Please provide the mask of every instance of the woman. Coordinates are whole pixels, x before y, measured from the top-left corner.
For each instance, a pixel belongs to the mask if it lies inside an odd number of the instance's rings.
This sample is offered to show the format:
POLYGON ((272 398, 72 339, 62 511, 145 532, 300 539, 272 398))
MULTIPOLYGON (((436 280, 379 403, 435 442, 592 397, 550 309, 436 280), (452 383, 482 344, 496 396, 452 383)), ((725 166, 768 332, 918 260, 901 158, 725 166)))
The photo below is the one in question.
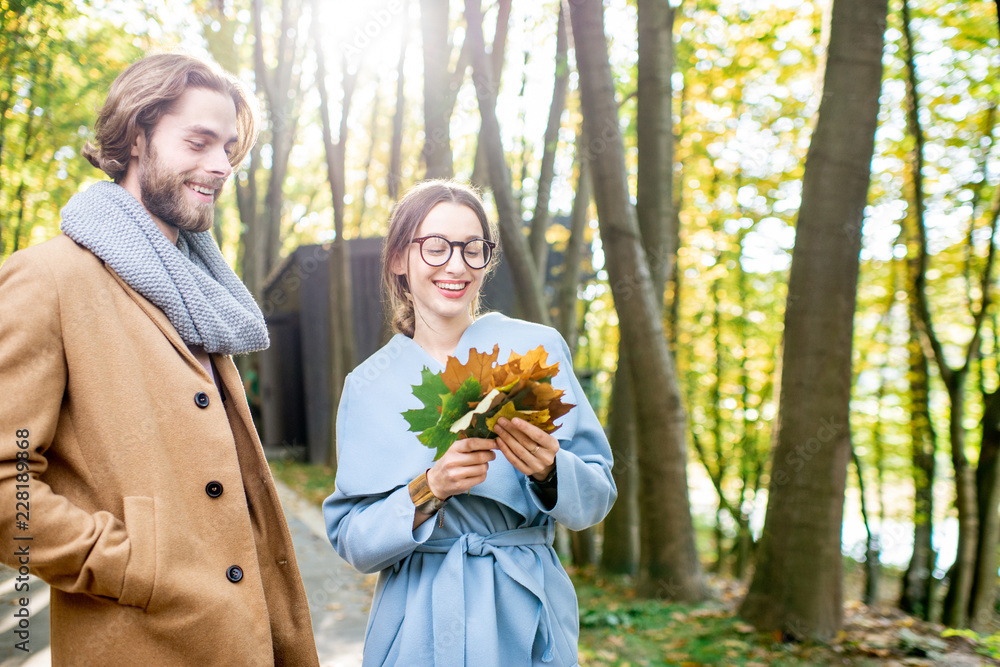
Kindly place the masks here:
POLYGON ((383 253, 383 284, 393 311, 394 339, 348 375, 337 418, 338 468, 335 492, 323 504, 329 537, 337 552, 361 572, 379 572, 365 640, 364 665, 504 666, 537 664, 576 665, 578 618, 575 592, 552 547, 555 520, 577 531, 601 521, 616 498, 611 453, 604 432, 572 371, 572 360, 566 344, 555 330, 492 313, 476 318, 480 292, 492 258, 495 236, 478 195, 467 186, 445 181, 430 181, 413 187, 394 208, 383 253), (440 373, 449 355, 467 361, 470 349, 489 352, 499 343, 501 362, 513 351, 522 354, 541 345, 561 367, 552 385, 567 392, 564 401, 576 404, 552 435, 519 419, 498 421, 495 440, 470 438, 456 441, 439 460, 410 432, 401 412, 421 406, 412 393, 425 367, 440 373))

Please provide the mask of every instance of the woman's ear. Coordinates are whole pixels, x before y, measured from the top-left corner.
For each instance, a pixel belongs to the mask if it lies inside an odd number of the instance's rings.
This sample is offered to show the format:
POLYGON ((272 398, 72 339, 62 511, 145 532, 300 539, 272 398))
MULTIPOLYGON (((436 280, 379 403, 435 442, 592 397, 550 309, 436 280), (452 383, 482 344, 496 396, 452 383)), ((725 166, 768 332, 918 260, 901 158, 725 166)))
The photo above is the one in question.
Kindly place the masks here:
POLYGON ((405 276, 407 272, 407 263, 403 253, 398 253, 390 261, 389 266, 393 274, 398 275, 405 276))

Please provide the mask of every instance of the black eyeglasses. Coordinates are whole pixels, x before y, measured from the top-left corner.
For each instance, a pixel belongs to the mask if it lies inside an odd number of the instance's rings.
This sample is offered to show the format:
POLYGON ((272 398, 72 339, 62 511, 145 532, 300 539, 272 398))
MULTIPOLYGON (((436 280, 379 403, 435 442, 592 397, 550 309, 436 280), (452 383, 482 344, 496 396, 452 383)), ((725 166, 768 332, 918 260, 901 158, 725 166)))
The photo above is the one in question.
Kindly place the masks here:
POLYGON ((415 239, 410 242, 420 244, 420 256, 426 264, 435 268, 444 265, 451 259, 454 247, 460 247, 463 260, 471 269, 482 269, 489 264, 496 244, 481 238, 467 241, 451 241, 439 235, 431 235, 415 239))

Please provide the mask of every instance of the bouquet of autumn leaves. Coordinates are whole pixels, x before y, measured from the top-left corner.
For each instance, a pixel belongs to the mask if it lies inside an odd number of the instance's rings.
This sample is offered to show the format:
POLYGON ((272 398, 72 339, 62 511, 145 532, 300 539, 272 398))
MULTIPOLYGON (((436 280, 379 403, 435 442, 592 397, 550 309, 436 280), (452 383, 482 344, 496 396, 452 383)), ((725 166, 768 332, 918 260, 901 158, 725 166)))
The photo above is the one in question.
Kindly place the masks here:
POLYGON ((436 451, 434 460, 440 458, 455 441, 464 438, 497 438, 493 428, 501 417, 509 419, 520 418, 550 433, 557 429, 554 422, 575 406, 561 401, 564 391, 553 388, 551 380, 558 372, 558 362, 546 366, 547 353, 541 345, 522 356, 512 351, 506 364, 498 364, 499 346, 495 345, 490 355, 471 348, 468 363, 462 364, 454 357, 448 357, 444 372, 436 373, 425 367, 422 373, 422 383, 414 386, 414 394, 423 404, 422 408, 405 411, 403 416, 424 445, 436 451))

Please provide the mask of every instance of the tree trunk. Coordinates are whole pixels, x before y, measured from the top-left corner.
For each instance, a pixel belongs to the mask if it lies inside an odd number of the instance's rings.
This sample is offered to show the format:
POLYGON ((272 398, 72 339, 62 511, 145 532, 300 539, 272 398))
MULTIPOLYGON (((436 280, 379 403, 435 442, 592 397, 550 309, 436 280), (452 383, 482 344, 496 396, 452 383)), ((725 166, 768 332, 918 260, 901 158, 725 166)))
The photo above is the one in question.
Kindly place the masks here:
POLYGON ((295 28, 301 15, 301 3, 295 0, 283 0, 281 4, 280 33, 277 38, 277 50, 272 58, 276 65, 271 71, 266 67, 263 47, 262 12, 262 0, 253 0, 253 16, 256 36, 254 49, 258 86, 262 83, 268 112, 267 116, 271 132, 270 141, 272 156, 262 219, 264 230, 259 240, 263 242, 261 284, 279 259, 281 247, 281 227, 284 183, 286 179, 290 154, 293 147, 298 118, 299 83, 300 77, 294 73, 294 66, 299 60, 295 28))
MULTIPOLYGON (((715 363, 714 376, 710 392, 708 411, 711 415, 712 433, 712 444, 714 448, 715 470, 710 470, 708 456, 702 456, 703 462, 713 479, 719 498, 714 529, 714 537, 716 541, 717 560, 712 570, 716 573, 722 573, 725 557, 724 536, 719 518, 722 513, 722 506, 726 500, 722 483, 727 466, 723 432, 722 401, 723 351, 721 309, 721 273, 713 280, 711 289, 712 309, 713 350, 715 363)), ((717 261, 722 257, 716 256, 717 261)))
POLYGON ((659 303, 663 301, 666 282, 671 273, 676 252, 674 223, 672 178, 673 172, 672 76, 674 60, 672 35, 674 11, 670 4, 661 0, 638 0, 637 116, 638 156, 636 213, 649 263, 653 286, 659 303))
POLYGON ((866 204, 881 86, 883 38, 887 8, 886 0, 834 0, 822 101, 807 157, 788 291, 780 399, 766 519, 758 551, 758 563, 740 614, 761 630, 778 631, 793 637, 827 639, 839 632, 843 618, 841 537, 846 470, 850 452, 849 412, 853 329, 863 215, 866 204))
POLYGON ((901 596, 899 605, 902 610, 926 620, 931 620, 932 591, 934 586, 933 570, 937 559, 933 544, 933 515, 934 507, 933 486, 935 478, 936 436, 930 417, 929 404, 929 374, 928 361, 920 345, 915 305, 911 301, 910 311, 911 325, 911 337, 909 342, 910 432, 914 483, 913 552, 903 578, 901 596))
POLYGON ((570 217, 570 235, 565 252, 563 273, 560 279, 558 295, 558 320, 557 327, 573 353, 577 347, 577 297, 580 279, 580 266, 581 262, 591 197, 590 165, 583 149, 586 145, 582 131, 577 133, 576 147, 577 181, 570 217))
POLYGON ((641 547, 638 590, 641 595, 692 601, 702 599, 705 593, 695 544, 686 473, 686 416, 681 398, 675 366, 664 336, 661 315, 662 294, 655 291, 628 190, 623 141, 619 130, 615 94, 604 27, 604 12, 602 0, 581 0, 570 5, 585 132, 588 137, 593 181, 602 241, 623 344, 637 354, 632 370, 639 435, 638 449, 641 547))
POLYGON ((570 531, 570 540, 571 556, 573 564, 577 567, 587 567, 595 564, 597 560, 596 553, 596 540, 593 528, 589 528, 579 531, 570 531))
MULTIPOLYGON (((965 403, 964 396, 964 385, 965 373, 957 373, 952 376, 953 382, 947 384, 949 399, 949 430, 956 496, 955 503, 958 515, 959 529, 956 561, 949 574, 949 586, 942 617, 944 624, 953 627, 967 627, 969 623, 968 614, 971 602, 972 585, 976 558, 976 541, 979 531, 978 511, 974 473, 965 454, 965 429, 963 423, 965 403)), ((996 550, 996 541, 990 547, 996 550)))
POLYGON ((628 348, 620 342, 617 368, 612 389, 609 419, 609 437, 615 462, 612 471, 618 492, 618 498, 603 523, 604 536, 600 566, 602 571, 611 574, 635 575, 638 571, 639 559, 639 546, 636 460, 637 430, 635 418, 635 404, 629 372, 628 348))
MULTIPOLYGON (((915 225, 917 248, 914 293, 922 342, 927 356, 934 359, 949 395, 949 434, 956 489, 956 508, 958 513, 959 529, 957 556, 949 577, 950 581, 943 612, 943 623, 956 627, 964 627, 968 624, 976 555, 976 541, 979 531, 978 505, 972 471, 965 454, 965 430, 962 421, 965 410, 965 385, 972 363, 979 357, 982 326, 992 300, 992 271, 995 258, 995 239, 1000 218, 1000 194, 993 208, 989 248, 980 281, 981 301, 978 310, 970 306, 973 323, 972 336, 964 351, 964 363, 959 367, 951 367, 946 360, 943 345, 934 328, 926 290, 926 274, 929 261, 923 187, 924 133, 921 125, 918 86, 910 21, 909 2, 902 0, 902 29, 906 51, 906 93, 908 130, 915 140, 910 163, 912 217, 915 225)), ((970 256, 973 251, 970 234, 970 256)))
MULTIPOLYGON (((344 381, 348 372, 353 368, 355 355, 351 295, 350 261, 344 231, 345 159, 347 122, 358 72, 348 72, 346 59, 342 57, 343 79, 343 97, 338 140, 334 143, 329 101, 326 85, 326 64, 319 24, 313 21, 313 39, 317 64, 317 85, 320 97, 320 110, 328 179, 333 203, 335 233, 329 267, 331 353, 330 391, 332 419, 335 424, 344 381)), ((331 441, 327 453, 326 464, 336 466, 336 431, 331 428, 331 441)))
POLYGON ((422 153, 426 166, 426 179, 453 177, 453 159, 450 135, 450 113, 447 107, 449 76, 449 63, 451 52, 449 17, 449 3, 438 0, 421 0, 420 8, 423 43, 425 144, 422 153))
POLYGON ((391 143, 389 170, 387 181, 388 192, 391 199, 398 200, 402 178, 402 149, 405 96, 404 86, 405 80, 404 72, 405 58, 409 35, 409 23, 404 21, 402 29, 403 33, 400 42, 397 70, 396 91, 396 102, 391 143))
POLYGON ((555 157, 562 114, 565 108, 569 76, 569 69, 567 57, 568 43, 568 31, 562 5, 559 6, 557 29, 556 69, 553 90, 553 95, 544 140, 545 144, 538 182, 535 208, 530 228, 530 240, 531 250, 540 278, 544 284, 547 268, 548 246, 546 235, 550 216, 549 211, 551 188, 554 176, 555 157))
MULTIPOLYGON (((555 324, 570 348, 571 354, 575 354, 578 344, 578 330, 577 293, 579 285, 580 268, 590 197, 590 192, 587 161, 580 159, 582 152, 578 156, 578 180, 571 212, 570 233, 566 246, 562 273, 558 287, 557 304, 558 316, 555 324)), ((590 528, 570 534, 572 560, 577 565, 591 565, 597 562, 594 528, 590 528)), ((605 520, 603 548, 609 547, 609 539, 618 539, 617 535, 608 538, 607 520, 605 520)), ((619 486, 619 503, 624 505, 621 486, 619 486)), ((542 259, 539 267, 545 267, 546 260, 542 259)), ((619 455, 612 444, 616 459, 619 455)))
MULTIPOLYGON (((741 397, 743 412, 743 423, 738 456, 740 471, 740 494, 735 507, 738 511, 736 544, 734 550, 732 576, 742 581, 751 562, 754 540, 749 521, 749 512, 745 509, 748 493, 752 488, 754 500, 756 500, 760 481, 761 457, 759 450, 756 428, 757 419, 750 419, 751 407, 749 402, 751 382, 749 370, 745 361, 739 364, 740 377, 739 382, 743 390, 741 397)), ((741 302, 748 303, 747 277, 737 256, 736 266, 737 276, 737 295, 741 302)), ((747 350, 749 342, 746 327, 746 317, 737 317, 735 322, 736 334, 741 350, 747 350)), ((747 230, 741 230, 737 240, 740 255, 742 254, 743 242, 747 230)), ((764 402, 763 390, 756 404, 759 408, 764 402)), ((675 274, 677 265, 675 261, 674 266, 675 274)))
POLYGON ((380 81, 377 81, 369 124, 369 144, 366 158, 363 163, 365 174, 358 196, 358 210, 354 221, 356 226, 353 232, 359 236, 367 210, 367 199, 366 194, 371 182, 371 167, 378 138, 378 126, 381 97, 380 81))
POLYGON ((527 242, 521 231, 522 225, 514 200, 509 171, 503 151, 496 111, 496 88, 490 64, 485 51, 482 28, 482 17, 479 0, 466 0, 467 39, 472 50, 474 80, 482 124, 480 138, 488 158, 491 187, 498 212, 499 224, 505 259, 510 263, 520 309, 526 319, 548 325, 550 320, 537 270, 531 257, 527 242))
POLYGON ((976 559, 969 615, 972 629, 981 632, 987 630, 993 619, 997 596, 997 572, 998 566, 997 545, 1000 540, 1000 464, 1000 390, 983 394, 984 414, 982 420, 982 434, 980 455, 976 473, 979 525, 976 559))
MULTIPOLYGON (((509 22, 512 6, 512 0, 498 0, 497 4, 498 14, 490 56, 491 69, 495 82, 494 95, 498 97, 505 59, 505 55, 509 22)), ((489 179, 489 167, 481 136, 477 145, 470 182, 479 187, 485 188, 489 179)))
POLYGON ((880 566, 880 551, 877 537, 872 528, 866 500, 863 470, 861 459, 853 448, 851 454, 857 472, 861 513, 867 536, 865 558, 865 585, 863 599, 865 604, 871 606, 877 603, 878 597, 880 566))
POLYGON ((260 234, 259 198, 257 186, 257 176, 260 165, 260 154, 262 142, 258 142, 251 151, 249 167, 246 172, 246 180, 236 176, 236 197, 240 220, 243 230, 240 236, 240 275, 250 291, 261 304, 263 313, 267 319, 271 314, 271 306, 263 301, 261 259, 258 255, 258 250, 262 245, 258 238, 260 234))
POLYGON ((915 143, 909 158, 911 209, 906 219, 908 252, 907 267, 910 299, 911 339, 910 344, 911 433, 915 480, 914 549, 905 577, 901 608, 930 620, 932 609, 933 570, 936 558, 933 546, 933 490, 936 443, 930 414, 928 361, 935 358, 935 352, 926 352, 921 344, 926 337, 927 324, 925 320, 921 294, 926 278, 927 262, 924 235, 923 149, 924 133, 920 122, 918 89, 908 1, 904 0, 902 7, 902 30, 906 47, 907 81, 907 127, 915 143))
MULTIPOLYGON (((335 400, 333 418, 335 423, 337 408, 346 376, 357 364, 354 338, 351 260, 345 230, 346 156, 346 142, 348 135, 348 120, 359 71, 349 72, 347 58, 341 57, 343 95, 339 134, 334 155, 336 161, 335 182, 331 183, 334 213, 335 231, 331 269, 331 279, 337 273, 336 280, 339 291, 335 301, 340 307, 330 312, 335 319, 332 326, 334 354, 340 354, 339 373, 333 376, 335 400)), ((328 465, 336 466, 335 442, 331 449, 328 465)))

